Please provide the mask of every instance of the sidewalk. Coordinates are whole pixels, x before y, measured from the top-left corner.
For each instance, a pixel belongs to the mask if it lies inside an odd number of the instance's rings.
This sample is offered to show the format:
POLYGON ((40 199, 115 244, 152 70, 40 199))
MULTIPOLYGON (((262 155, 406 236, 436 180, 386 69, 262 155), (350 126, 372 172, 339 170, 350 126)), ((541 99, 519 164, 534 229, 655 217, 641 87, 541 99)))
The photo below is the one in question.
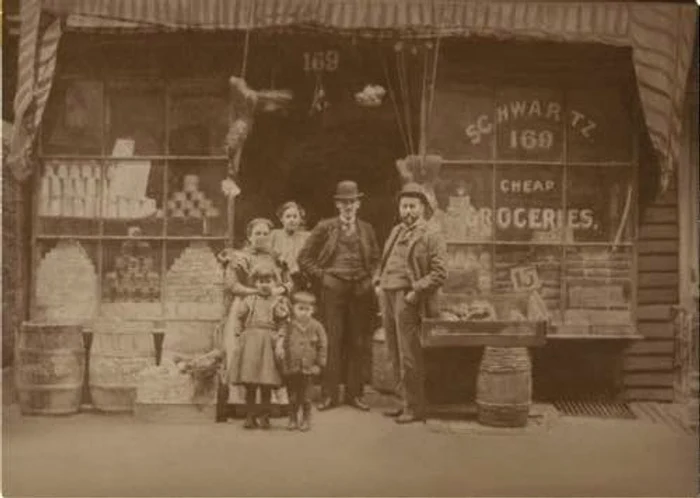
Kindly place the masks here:
POLYGON ((459 423, 432 422, 401 427, 377 413, 363 413, 344 407, 316 416, 314 429, 308 434, 286 432, 283 419, 274 420, 278 429, 266 433, 242 431, 239 421, 206 425, 166 425, 141 423, 132 417, 85 414, 61 418, 23 417, 3 426, 3 496, 281 496, 355 495, 373 496, 697 496, 696 438, 648 421, 559 417, 540 429, 516 434, 496 431, 487 433, 453 430, 459 423))

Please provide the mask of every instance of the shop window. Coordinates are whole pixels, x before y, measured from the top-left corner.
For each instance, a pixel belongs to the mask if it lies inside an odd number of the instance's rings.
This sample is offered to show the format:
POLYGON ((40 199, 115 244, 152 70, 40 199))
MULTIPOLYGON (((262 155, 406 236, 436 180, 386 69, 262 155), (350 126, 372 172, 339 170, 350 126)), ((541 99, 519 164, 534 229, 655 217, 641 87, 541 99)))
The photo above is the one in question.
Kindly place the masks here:
POLYGON ((144 156, 161 155, 165 153, 165 143, 164 100, 165 94, 163 86, 157 83, 125 81, 111 82, 107 87, 107 95, 108 101, 106 117, 108 142, 106 152, 113 151, 118 139, 130 139, 133 143, 132 155, 144 156))
POLYGON ((516 165, 500 165, 496 167, 495 182, 495 209, 491 217, 495 228, 496 240, 511 242, 560 243, 566 214, 562 212, 562 185, 563 169, 559 166, 547 166, 534 164, 527 167, 516 165))
POLYGON ((448 278, 443 290, 447 294, 481 295, 537 292, 548 312, 556 334, 605 335, 627 334, 634 329, 634 292, 637 185, 636 153, 630 106, 621 87, 613 85, 595 89, 563 86, 558 89, 534 86, 461 84, 453 80, 437 88, 429 149, 445 158, 435 189, 438 205, 436 218, 448 244, 448 278))
POLYGON ((632 128, 628 109, 632 107, 630 100, 622 90, 614 88, 594 88, 577 89, 567 92, 568 119, 569 131, 567 135, 567 158, 569 162, 619 162, 623 163, 632 161, 633 151, 632 128))
POLYGON ((47 105, 43 127, 42 149, 45 154, 88 155, 101 155, 102 138, 104 119, 103 86, 101 81, 91 80, 63 79, 55 83, 52 92, 52 96, 47 105))
POLYGON ((179 81, 128 79, 100 81, 59 78, 47 109, 46 124, 42 131, 42 169, 36 180, 34 237, 33 318, 63 313, 68 320, 73 309, 81 320, 99 317, 150 319, 197 312, 197 318, 220 318, 220 267, 215 256, 230 238, 226 198, 220 189, 228 167, 222 148, 227 126, 226 81, 179 81), (73 266, 82 272, 73 292, 85 302, 82 307, 47 300, 47 291, 59 284, 61 272, 68 272, 73 266), (195 295, 193 281, 205 278, 209 290, 206 296, 195 295), (219 285, 219 298, 212 289, 219 285))
POLYGON ((497 138, 496 159, 528 161, 558 161, 562 159, 563 151, 563 136, 566 117, 564 113, 563 100, 560 92, 536 88, 505 88, 498 91, 495 107, 492 117, 497 138))
POLYGON ((441 154, 445 157, 462 157, 467 154, 473 160, 487 160, 493 158, 493 145, 494 141, 492 116, 494 107, 493 103, 495 96, 493 90, 485 86, 450 84, 446 83, 435 96, 434 109, 434 115, 441 119, 434 119, 428 131, 430 148, 431 152, 441 154), (459 105, 454 104, 459 101, 459 105))
POLYGON ((225 84, 214 83, 206 81, 194 81, 178 82, 171 85, 169 91, 168 123, 169 127, 169 151, 175 155, 224 155, 224 141, 228 126, 228 101, 226 91, 225 78, 221 78, 225 84))
POLYGON ((227 228, 226 219, 226 199, 221 189, 221 181, 226 173, 226 165, 220 162, 196 160, 173 160, 169 169, 168 184, 168 198, 164 205, 164 210, 167 217, 167 236, 186 237, 194 237, 225 236, 227 228))

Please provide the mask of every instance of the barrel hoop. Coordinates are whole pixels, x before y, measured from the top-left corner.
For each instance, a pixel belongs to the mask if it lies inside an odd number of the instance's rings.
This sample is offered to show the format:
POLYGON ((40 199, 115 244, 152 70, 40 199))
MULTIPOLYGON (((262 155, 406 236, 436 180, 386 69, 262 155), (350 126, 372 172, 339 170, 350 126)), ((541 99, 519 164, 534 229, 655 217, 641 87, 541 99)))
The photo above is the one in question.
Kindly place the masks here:
POLYGON ((49 356, 62 355, 73 355, 77 353, 83 356, 84 352, 84 348, 61 348, 53 349, 33 348, 19 347, 17 352, 21 353, 25 352, 35 354, 41 354, 49 356))
POLYGON ((138 386, 135 384, 111 383, 89 383, 89 388, 108 389, 134 389, 138 386))
POLYGON ((71 384, 56 384, 52 385, 48 384, 26 384, 18 383, 16 387, 17 390, 32 391, 53 391, 66 390, 83 389, 83 383, 71 384))

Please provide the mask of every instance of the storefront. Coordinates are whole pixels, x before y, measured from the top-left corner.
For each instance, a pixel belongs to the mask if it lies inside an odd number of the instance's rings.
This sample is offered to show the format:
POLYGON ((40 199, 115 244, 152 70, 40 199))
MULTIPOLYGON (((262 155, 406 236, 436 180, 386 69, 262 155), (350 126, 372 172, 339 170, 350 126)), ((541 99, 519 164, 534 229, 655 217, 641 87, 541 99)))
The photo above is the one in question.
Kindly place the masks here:
MULTIPOLYGON (((37 78, 27 93, 46 109, 31 116, 41 123, 37 162, 16 161, 16 171, 33 182, 34 202, 29 318, 50 321, 120 318, 155 321, 172 318, 215 322, 223 314, 222 279, 216 256, 227 244, 242 242, 244 221, 255 216, 273 217, 276 205, 293 198, 307 207, 309 225, 334 211, 329 196, 337 179, 356 178, 368 197, 363 210, 383 241, 394 220, 393 196, 402 181, 394 161, 407 156, 418 157, 413 172, 436 196, 436 218, 448 242, 450 272, 444 292, 474 296, 536 290, 547 307, 551 324, 547 346, 536 353, 535 382, 542 398, 576 390, 576 383, 621 394, 630 349, 646 341, 647 332, 639 324, 652 309, 641 297, 646 259, 639 249, 645 232, 644 215, 657 198, 657 187, 671 179, 678 138, 673 107, 689 62, 686 36, 692 37, 695 13, 678 6, 639 7, 633 4, 483 2, 409 4, 385 1, 373 6, 351 2, 192 2, 175 9, 174 2, 68 2, 45 1, 39 53, 56 67, 36 66, 51 92, 37 78), (232 203, 220 189, 230 164, 224 148, 229 121, 229 76, 242 73, 251 88, 291 90, 295 96, 289 109, 257 114, 235 179, 243 192, 232 203), (680 29, 655 51, 641 32, 658 12, 664 16, 656 30, 665 30, 664 18, 680 29), (364 105, 357 95, 370 85, 381 85, 387 93, 378 105, 364 105), (63 33, 54 33, 56 56, 49 43, 58 16, 65 16, 63 33)), ((456 375, 449 367, 436 378, 456 375)))

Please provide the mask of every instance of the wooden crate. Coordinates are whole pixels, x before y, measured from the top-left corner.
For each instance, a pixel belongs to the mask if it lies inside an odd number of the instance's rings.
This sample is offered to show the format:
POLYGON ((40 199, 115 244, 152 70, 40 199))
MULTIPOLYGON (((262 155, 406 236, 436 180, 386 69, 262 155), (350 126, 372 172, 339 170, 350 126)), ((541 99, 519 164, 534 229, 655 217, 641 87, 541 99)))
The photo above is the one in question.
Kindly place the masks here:
POLYGON ((495 294, 488 296, 474 296, 455 294, 444 294, 440 296, 440 309, 448 309, 456 305, 469 304, 477 300, 490 302, 496 314, 496 319, 483 321, 436 318, 427 318, 423 320, 421 328, 422 343, 423 347, 498 346, 499 347, 528 347, 541 346, 545 344, 548 325, 545 308, 540 299, 529 293, 519 293, 515 294, 495 294), (527 319, 513 320, 508 317, 515 311, 527 319))

